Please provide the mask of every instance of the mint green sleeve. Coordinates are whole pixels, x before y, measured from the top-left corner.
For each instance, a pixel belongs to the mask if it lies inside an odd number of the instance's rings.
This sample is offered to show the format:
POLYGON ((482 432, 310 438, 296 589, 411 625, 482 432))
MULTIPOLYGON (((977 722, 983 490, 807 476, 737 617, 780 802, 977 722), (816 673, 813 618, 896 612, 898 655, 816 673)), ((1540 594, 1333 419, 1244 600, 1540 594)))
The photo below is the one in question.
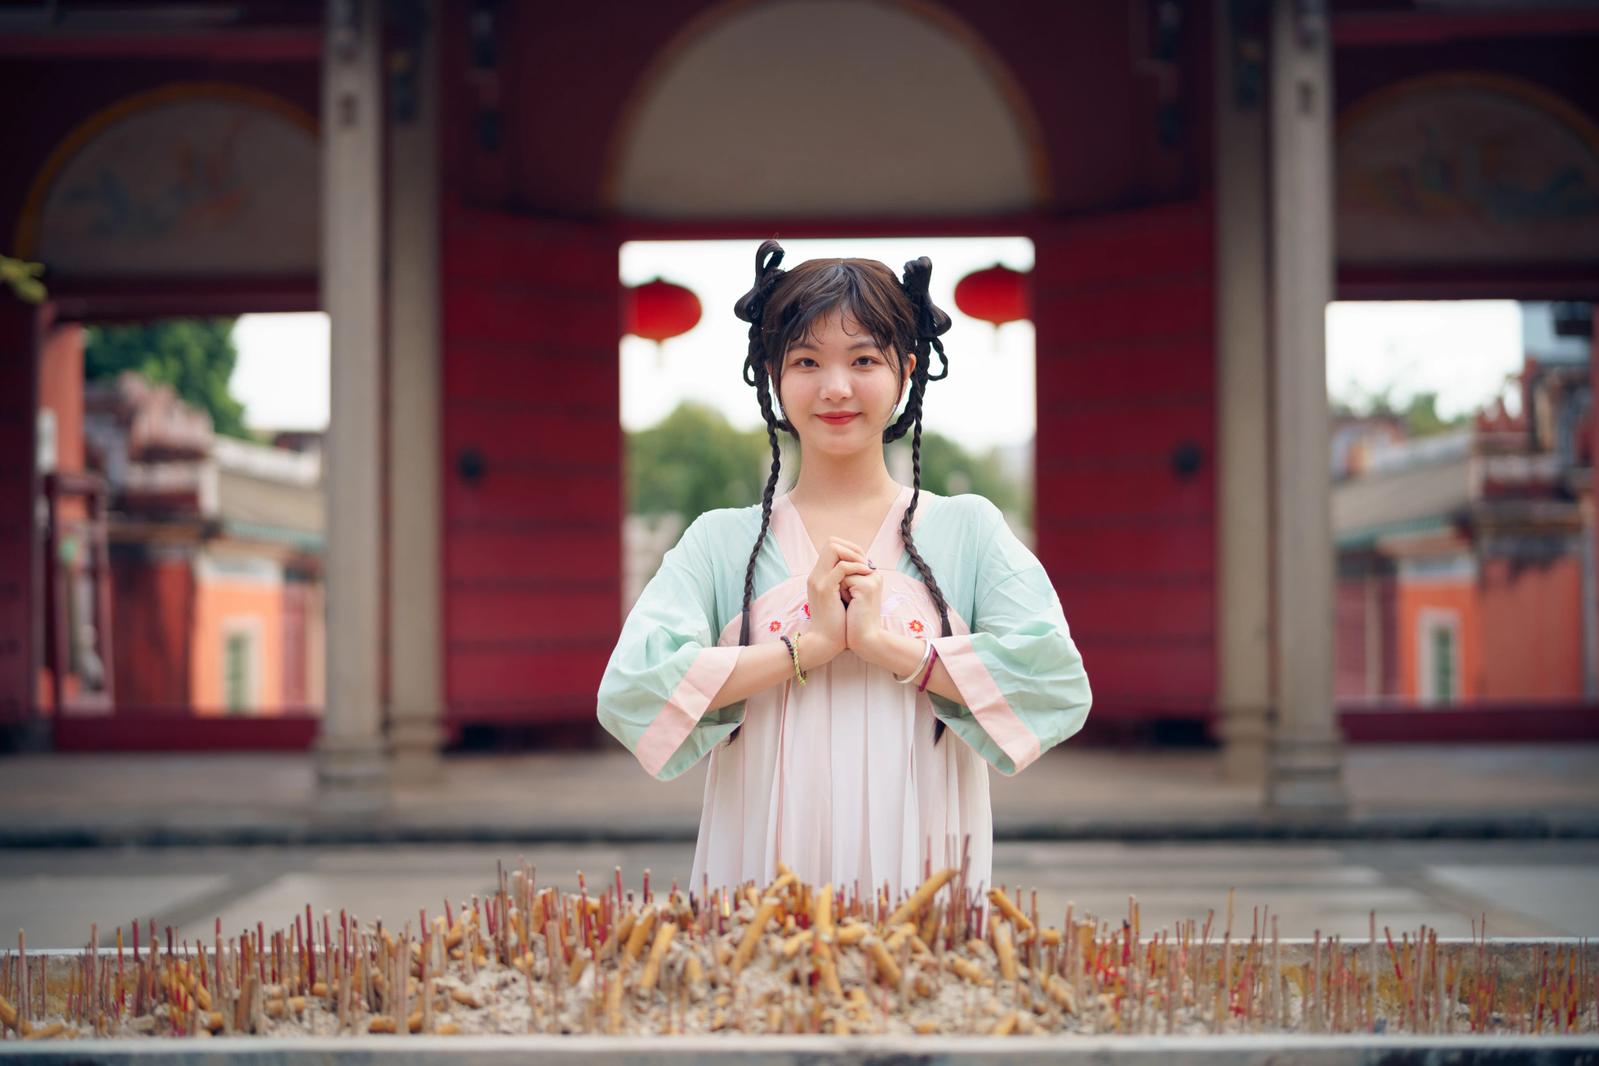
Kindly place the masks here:
POLYGON ((934 712, 951 730, 1004 775, 1014 775, 1083 727, 1093 699, 1081 654, 1073 641, 1060 601, 1041 563, 1010 529, 999 509, 982 499, 984 534, 975 567, 972 632, 933 639, 933 644, 962 697, 958 703, 933 694, 934 712))
POLYGON ((665 556, 657 572, 645 586, 624 623, 601 680, 597 695, 597 717, 604 728, 632 752, 647 772, 661 781, 672 779, 687 770, 743 720, 743 700, 712 712, 707 707, 735 667, 740 647, 718 647, 715 620, 715 547, 708 515, 700 515, 665 556))

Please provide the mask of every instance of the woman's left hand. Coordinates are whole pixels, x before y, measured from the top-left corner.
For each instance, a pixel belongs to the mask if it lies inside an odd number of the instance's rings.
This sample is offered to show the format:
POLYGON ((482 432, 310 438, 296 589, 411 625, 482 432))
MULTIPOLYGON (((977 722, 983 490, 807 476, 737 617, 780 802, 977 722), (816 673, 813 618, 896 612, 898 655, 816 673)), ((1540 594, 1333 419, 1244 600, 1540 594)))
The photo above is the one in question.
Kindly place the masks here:
POLYGON ((880 639, 884 633, 881 618, 883 579, 881 573, 875 572, 865 574, 851 574, 842 579, 840 589, 847 595, 848 605, 845 614, 845 646, 866 662, 875 662, 880 639))

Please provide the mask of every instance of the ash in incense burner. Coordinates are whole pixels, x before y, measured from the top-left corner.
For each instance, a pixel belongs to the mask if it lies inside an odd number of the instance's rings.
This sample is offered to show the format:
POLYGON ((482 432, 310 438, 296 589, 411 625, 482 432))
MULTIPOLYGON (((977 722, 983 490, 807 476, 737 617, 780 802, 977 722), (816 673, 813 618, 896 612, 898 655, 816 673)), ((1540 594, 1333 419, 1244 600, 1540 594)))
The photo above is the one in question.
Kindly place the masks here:
POLYGON ((1233 929, 1233 894, 1220 929, 1212 916, 1144 935, 1136 899, 1114 922, 1066 911, 1057 927, 1039 916, 1035 896, 971 889, 959 868, 933 872, 903 899, 804 883, 780 863, 776 879, 698 898, 678 889, 652 894, 647 870, 639 893, 625 889, 619 867, 614 882, 593 894, 580 873, 577 894, 538 885, 533 867, 499 871, 496 892, 399 925, 365 924, 353 913, 295 914, 291 925, 217 934, 209 945, 118 928, 115 951, 92 946, 76 954, 30 954, 20 934, 17 953, 0 958, 0 1025, 7 1038, 298 1036, 385 1033, 699 1034, 703 1033, 1072 1034, 1336 1033, 1547 1034, 1594 1033, 1599 1015, 1599 984, 1589 943, 1490 942, 1485 927, 1469 941, 1442 941, 1427 927, 1394 935, 1372 918, 1367 942, 1280 940, 1275 915, 1256 907, 1247 937, 1233 929))

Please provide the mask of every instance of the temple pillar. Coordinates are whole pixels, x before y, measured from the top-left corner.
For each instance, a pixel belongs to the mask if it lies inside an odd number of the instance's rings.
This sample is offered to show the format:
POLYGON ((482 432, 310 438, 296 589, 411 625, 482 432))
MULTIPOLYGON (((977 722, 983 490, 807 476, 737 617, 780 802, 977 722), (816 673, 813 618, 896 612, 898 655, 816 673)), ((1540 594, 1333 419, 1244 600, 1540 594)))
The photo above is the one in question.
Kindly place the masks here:
POLYGON ((1266 446, 1269 434, 1268 357, 1268 236, 1266 196, 1266 125, 1262 59, 1264 22, 1245 22, 1240 4, 1215 4, 1216 214, 1218 529, 1217 582, 1217 731, 1223 745, 1223 775, 1233 781, 1265 783, 1272 697, 1270 675, 1270 473, 1266 446))
POLYGON ((1331 43, 1326 6, 1289 0, 1270 0, 1268 141, 1269 145, 1271 417, 1269 443, 1272 495, 1272 675, 1275 716, 1267 766, 1266 797, 1268 808, 1288 812, 1341 812, 1346 805, 1342 774, 1342 743, 1333 697, 1334 572, 1326 353, 1326 310, 1334 295, 1331 43))
POLYGON ((383 524, 382 520, 383 284, 383 142, 381 5, 375 0, 342 0, 327 4, 322 77, 322 222, 321 303, 330 318, 330 422, 325 452, 327 653, 325 708, 315 754, 319 785, 318 808, 327 813, 372 813, 388 805, 388 771, 381 700, 383 524))
POLYGON ((419 0, 396 8, 391 60, 396 88, 390 101, 391 122, 388 235, 391 249, 388 312, 390 355, 388 461, 390 559, 388 597, 390 741, 396 782, 421 783, 439 779, 443 738, 443 646, 441 590, 441 526, 440 245, 438 119, 442 96, 438 82, 438 37, 441 14, 439 0, 419 0))

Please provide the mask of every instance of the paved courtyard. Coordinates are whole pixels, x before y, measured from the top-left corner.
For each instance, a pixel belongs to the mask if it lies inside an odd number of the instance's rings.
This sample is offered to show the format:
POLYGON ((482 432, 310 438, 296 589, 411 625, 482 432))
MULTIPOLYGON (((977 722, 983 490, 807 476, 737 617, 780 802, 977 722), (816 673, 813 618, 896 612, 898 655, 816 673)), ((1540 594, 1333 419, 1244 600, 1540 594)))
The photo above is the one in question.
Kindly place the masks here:
MULTIPOLYGON (((1220 929, 1229 887, 1236 888, 1235 930, 1247 936, 1256 906, 1270 906, 1283 936, 1310 936, 1315 930, 1363 939, 1371 909, 1396 932, 1426 923, 1445 936, 1469 936, 1472 919, 1486 913, 1490 934, 1599 936, 1599 842, 1397 842, 1318 844, 1242 843, 1236 844, 1000 843, 996 849, 995 881, 1038 891, 1041 910, 1057 925, 1067 904, 1112 920, 1126 913, 1129 893, 1138 899, 1144 931, 1215 909, 1220 929)), ((693 845, 673 842, 656 844, 510 847, 414 846, 0 850, 0 930, 26 929, 30 946, 75 947, 87 943, 90 921, 98 922, 103 943, 114 943, 113 926, 138 918, 209 940, 218 916, 227 930, 288 921, 309 902, 316 913, 348 907, 364 918, 401 922, 491 887, 497 860, 535 862, 541 881, 575 889, 578 869, 593 882, 608 879, 619 864, 635 889, 646 867, 658 887, 688 875, 693 845)))
MULTIPOLYGON (((61 755, 0 757, 8 818, 0 821, 0 846, 54 843, 214 843, 368 839, 693 840, 703 799, 706 759, 669 783, 652 779, 628 753, 615 744, 600 750, 448 758, 437 783, 397 783, 386 811, 351 821, 324 809, 318 799, 313 760, 305 754, 61 755)), ((1264 812, 1259 786, 1226 779, 1215 750, 1115 750, 1065 743, 1016 776, 990 775, 996 831, 1001 838, 1224 839, 1258 836, 1272 824, 1334 836, 1529 835, 1553 831, 1599 838, 1599 745, 1361 745, 1346 749, 1344 777, 1350 808, 1342 815, 1301 822, 1264 812)))
MULTIPOLYGON (((620 865, 635 886, 646 867, 662 886, 689 873, 703 787, 703 764, 672 782, 655 782, 623 751, 450 758, 440 782, 397 786, 387 811, 360 819, 329 820, 318 806, 313 765, 306 755, 39 756, 0 758, 7 817, 0 826, 0 932, 26 928, 31 946, 80 947, 94 921, 107 941, 117 923, 152 918, 187 935, 209 935, 218 916, 227 928, 287 920, 293 911, 350 908, 366 918, 402 921, 491 885, 497 860, 535 862, 542 880, 575 888, 577 870, 599 881, 620 865)), ((1215 751, 1122 751, 1062 746, 1016 777, 991 776, 996 827, 995 882, 1038 890, 1041 909, 1058 924, 1067 904, 1117 921, 1135 895, 1146 931, 1225 907, 1229 887, 1236 889, 1235 923, 1246 936, 1257 906, 1270 906, 1283 936, 1366 935, 1370 909, 1397 933, 1427 923, 1446 936, 1467 936, 1481 914, 1494 935, 1599 935, 1599 748, 1593 745, 1357 746, 1347 750, 1345 776, 1351 807, 1344 814, 1295 822, 1263 810, 1258 789, 1225 780, 1215 751)))

